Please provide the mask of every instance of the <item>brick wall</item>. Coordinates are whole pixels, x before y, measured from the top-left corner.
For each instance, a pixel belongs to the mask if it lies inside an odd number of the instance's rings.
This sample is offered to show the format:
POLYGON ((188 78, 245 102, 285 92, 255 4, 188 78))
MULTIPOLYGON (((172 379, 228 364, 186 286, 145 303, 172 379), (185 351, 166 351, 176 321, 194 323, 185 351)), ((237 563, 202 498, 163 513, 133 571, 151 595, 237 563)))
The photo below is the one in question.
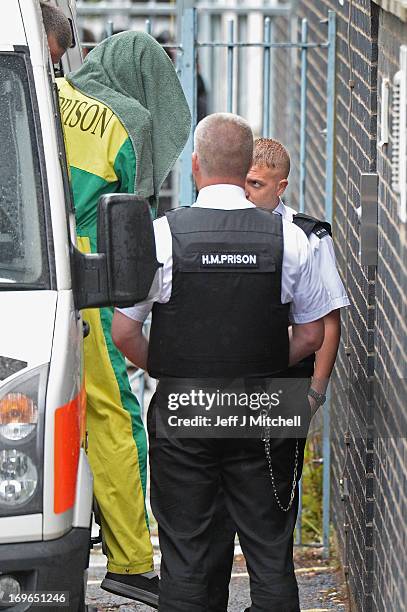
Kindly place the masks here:
MULTIPOLYGON (((347 37, 348 19, 348 2, 343 8, 334 0, 301 0, 298 4, 298 16, 309 18, 309 40, 318 41, 326 34, 321 29, 321 20, 326 18, 329 9, 337 10, 337 79, 336 168, 334 218, 334 230, 337 260, 342 277, 346 282, 352 306, 343 317, 343 336, 349 347, 349 358, 345 353, 344 342, 341 347, 333 381, 332 430, 335 434, 332 439, 332 489, 333 519, 341 548, 344 565, 349 567, 349 579, 356 606, 364 612, 372 611, 372 580, 373 560, 372 537, 373 496, 372 488, 373 478, 372 443, 367 438, 366 430, 372 418, 369 402, 371 398, 374 362, 372 357, 375 319, 375 268, 362 268, 359 262, 359 231, 356 210, 359 205, 360 172, 371 172, 376 170, 377 76, 377 44, 378 8, 363 0, 354 1, 351 22, 352 58, 354 73, 353 113, 348 128, 349 71, 347 37), (340 483, 344 475, 347 495, 343 501, 340 483), (346 198, 348 169, 349 173, 349 202, 346 198), (345 436, 346 431, 350 433, 347 448, 345 436)), ((325 139, 321 131, 325 125, 326 50, 321 49, 314 52, 309 62, 308 122, 306 210, 318 216, 324 215, 325 139)))
MULTIPOLYGON (((375 442, 374 449, 375 498, 376 502, 373 523, 375 537, 373 609, 382 612, 390 610, 403 611, 407 606, 407 557, 406 553, 407 535, 406 521, 407 511, 407 480, 406 476, 407 454, 406 434, 407 430, 406 356, 407 286, 407 251, 406 228, 399 220, 397 210, 398 200, 391 187, 391 155, 393 143, 390 132, 390 143, 377 149, 377 168, 379 176, 379 254, 376 287, 376 348, 375 377, 377 388, 375 395, 375 423, 382 434, 375 442)), ((380 94, 382 79, 390 78, 390 102, 392 98, 394 74, 399 70, 399 47, 407 42, 407 25, 391 14, 380 10, 379 31, 378 88, 380 94)), ((378 117, 378 134, 380 130, 381 98, 379 94, 378 117)))
MULTIPOLYGON (((353 113, 348 127, 349 69, 347 37, 349 1, 342 7, 334 0, 298 0, 297 18, 308 17, 310 38, 317 41, 321 34, 321 21, 330 9, 337 11, 338 19, 337 57, 336 162, 334 230, 337 261, 343 278, 346 282, 352 306, 343 317, 343 339, 333 380, 332 434, 332 484, 333 518, 344 563, 349 569, 349 582, 356 606, 361 611, 401 611, 407 609, 406 590, 406 558, 407 530, 405 525, 407 488, 405 469, 407 458, 406 436, 406 382, 405 369, 407 345, 406 336, 406 227, 401 225, 397 215, 397 197, 391 190, 391 143, 382 150, 377 147, 377 113, 380 108, 380 90, 382 77, 392 78, 398 69, 399 47, 407 38, 407 26, 372 2, 365 0, 354 0, 350 26, 351 53, 354 70, 353 113), (377 267, 361 267, 359 258, 360 236, 356 210, 360 203, 360 173, 377 171, 379 175, 379 258, 377 267), (386 434, 378 438, 370 437, 374 425, 386 434), (346 199, 348 169, 349 173, 349 200, 346 199), (339 483, 344 475, 346 487, 345 492, 339 483)), ((324 186, 324 139, 320 132, 325 120, 325 90, 326 54, 322 49, 309 58, 308 123, 306 210, 323 216, 324 186)))

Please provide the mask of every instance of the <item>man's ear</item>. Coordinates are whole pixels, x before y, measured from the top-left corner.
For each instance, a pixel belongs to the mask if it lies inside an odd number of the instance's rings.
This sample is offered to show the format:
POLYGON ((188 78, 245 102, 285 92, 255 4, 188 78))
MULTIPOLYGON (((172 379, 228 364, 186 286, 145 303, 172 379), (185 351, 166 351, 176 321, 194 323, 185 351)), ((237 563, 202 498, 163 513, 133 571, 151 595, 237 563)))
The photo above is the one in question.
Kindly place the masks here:
POLYGON ((286 189, 288 185, 288 180, 286 179, 282 179, 279 183, 278 185, 277 192, 278 197, 281 197, 286 189))
POLYGON ((200 169, 199 160, 196 152, 193 152, 192 155, 192 171, 194 176, 195 176, 199 173, 200 169))

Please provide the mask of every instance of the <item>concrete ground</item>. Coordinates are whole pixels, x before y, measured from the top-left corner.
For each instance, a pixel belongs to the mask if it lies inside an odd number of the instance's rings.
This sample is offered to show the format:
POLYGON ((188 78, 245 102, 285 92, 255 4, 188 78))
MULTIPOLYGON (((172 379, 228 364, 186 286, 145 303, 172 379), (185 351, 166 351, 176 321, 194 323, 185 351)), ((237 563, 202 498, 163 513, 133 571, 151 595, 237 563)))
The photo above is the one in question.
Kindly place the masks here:
MULTIPOLYGON (((309 548, 297 549, 295 553, 297 578, 299 586, 302 612, 322 612, 330 610, 346 612, 344 585, 341 581, 341 576, 335 564, 331 562, 331 566, 322 560, 320 549, 309 548)), ((99 589, 106 570, 106 558, 99 547, 92 552, 88 578, 87 603, 95 607, 98 612, 152 612, 152 608, 111 594, 99 589)), ((235 548, 235 560, 230 589, 230 596, 228 612, 243 612, 250 604, 249 583, 245 565, 238 544, 235 548)), ((159 570, 160 556, 157 537, 153 536, 156 569, 159 570)))

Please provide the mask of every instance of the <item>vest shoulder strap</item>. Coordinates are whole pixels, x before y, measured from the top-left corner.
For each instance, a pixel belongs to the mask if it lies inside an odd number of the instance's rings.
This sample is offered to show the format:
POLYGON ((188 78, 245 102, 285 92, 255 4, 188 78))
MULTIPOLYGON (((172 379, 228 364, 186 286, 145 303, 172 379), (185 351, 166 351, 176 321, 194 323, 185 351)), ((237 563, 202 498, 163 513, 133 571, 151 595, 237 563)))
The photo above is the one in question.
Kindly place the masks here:
POLYGON ((293 223, 303 230, 308 238, 313 232, 320 240, 327 235, 332 236, 332 231, 331 226, 328 222, 317 219, 311 216, 304 213, 298 213, 293 216, 293 223))

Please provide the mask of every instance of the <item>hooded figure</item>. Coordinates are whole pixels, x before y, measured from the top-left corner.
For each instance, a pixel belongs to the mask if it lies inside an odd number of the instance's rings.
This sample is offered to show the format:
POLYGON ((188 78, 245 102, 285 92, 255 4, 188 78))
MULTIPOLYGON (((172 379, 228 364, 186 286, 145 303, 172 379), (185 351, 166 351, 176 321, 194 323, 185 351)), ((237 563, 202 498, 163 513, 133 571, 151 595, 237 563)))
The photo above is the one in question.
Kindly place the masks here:
MULTIPOLYGON (((133 193, 150 200, 154 213, 161 185, 185 146, 190 130, 191 120, 188 106, 172 62, 159 44, 148 34, 141 32, 124 32, 108 38, 90 52, 79 70, 58 81, 61 113, 74 198, 79 248, 84 252, 97 252, 97 204, 100 196, 107 193, 133 193)), ((90 324, 90 333, 84 343, 87 404, 88 455, 94 478, 94 492, 100 509, 102 529, 108 562, 108 571, 101 586, 107 590, 158 607, 158 579, 153 570, 153 555, 145 507, 147 448, 145 432, 140 413, 140 407, 130 388, 124 359, 111 340, 112 308, 84 310, 83 316, 90 324)))

